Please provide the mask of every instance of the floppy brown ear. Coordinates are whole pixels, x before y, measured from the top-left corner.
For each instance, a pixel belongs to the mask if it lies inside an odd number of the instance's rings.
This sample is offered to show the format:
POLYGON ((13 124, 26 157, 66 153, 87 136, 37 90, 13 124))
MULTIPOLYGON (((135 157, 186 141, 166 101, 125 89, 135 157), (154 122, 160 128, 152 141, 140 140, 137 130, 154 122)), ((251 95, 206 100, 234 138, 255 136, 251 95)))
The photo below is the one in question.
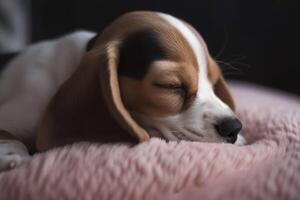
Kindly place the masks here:
POLYGON ((104 97, 109 110, 114 117, 121 126, 141 142, 145 141, 149 139, 149 135, 146 130, 141 127, 132 117, 124 105, 121 98, 121 94, 119 85, 118 74, 118 61, 119 55, 117 42, 113 42, 105 47, 100 60, 100 81, 103 94, 104 97))
POLYGON ((118 54, 117 45, 112 44, 105 46, 99 46, 86 53, 83 57, 79 66, 69 79, 61 86, 49 104, 42 120, 40 124, 37 136, 36 144, 39 151, 80 141, 105 142, 125 142, 132 141, 130 135, 137 139, 141 142, 147 140, 149 136, 145 129, 138 125, 125 107, 122 101, 119 86, 117 70, 118 60, 118 54))
POLYGON ((226 83, 222 75, 221 74, 218 80, 215 85, 215 94, 225 103, 234 111, 235 111, 235 106, 233 98, 230 92, 229 88, 226 83))

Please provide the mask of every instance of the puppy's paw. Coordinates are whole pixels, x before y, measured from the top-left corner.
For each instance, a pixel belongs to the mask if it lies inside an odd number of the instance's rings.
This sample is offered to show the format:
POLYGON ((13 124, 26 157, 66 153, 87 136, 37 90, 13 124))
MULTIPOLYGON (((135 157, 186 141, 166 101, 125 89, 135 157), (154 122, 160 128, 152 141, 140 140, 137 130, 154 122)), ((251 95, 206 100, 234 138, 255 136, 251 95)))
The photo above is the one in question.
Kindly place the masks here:
POLYGON ((237 139, 235 143, 233 144, 240 146, 248 144, 247 143, 246 139, 240 134, 239 134, 237 139))
POLYGON ((29 154, 27 149, 25 146, 25 145, 18 141, 14 140, 0 140, 0 172, 14 168, 20 165, 25 159, 29 158, 29 154))

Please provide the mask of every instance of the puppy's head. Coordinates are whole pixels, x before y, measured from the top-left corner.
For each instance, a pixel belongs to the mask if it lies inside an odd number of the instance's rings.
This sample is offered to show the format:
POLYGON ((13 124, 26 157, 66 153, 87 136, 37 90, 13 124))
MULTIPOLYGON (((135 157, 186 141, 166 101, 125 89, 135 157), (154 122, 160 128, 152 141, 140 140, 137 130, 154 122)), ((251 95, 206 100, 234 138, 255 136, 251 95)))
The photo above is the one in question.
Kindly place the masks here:
MULTIPOLYGON (((107 51, 114 54, 105 59, 108 65, 115 65, 117 76, 114 80, 118 82, 118 86, 110 86, 119 88, 121 102, 116 102, 123 105, 130 114, 147 132, 151 136, 163 137, 169 140, 187 140, 217 142, 227 142, 234 143, 241 128, 241 124, 234 114, 234 103, 217 64, 211 57, 202 38, 195 29, 185 22, 169 15, 150 12, 135 12, 123 16, 113 23, 100 37, 96 42, 95 50, 104 44, 107 51)), ((112 77, 112 71, 110 67, 108 76, 112 77)), ((130 118, 125 111, 126 118, 130 118)))

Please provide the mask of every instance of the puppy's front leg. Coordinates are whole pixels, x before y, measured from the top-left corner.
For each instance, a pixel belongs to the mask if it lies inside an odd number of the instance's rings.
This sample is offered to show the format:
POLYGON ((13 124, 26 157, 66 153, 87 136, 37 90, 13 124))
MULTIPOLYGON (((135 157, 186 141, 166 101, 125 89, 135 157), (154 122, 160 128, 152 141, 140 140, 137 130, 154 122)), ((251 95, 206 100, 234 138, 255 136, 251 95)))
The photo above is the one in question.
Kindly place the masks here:
POLYGON ((23 143, 19 141, 11 134, 5 131, 0 131, 0 172, 14 168, 19 165, 27 158, 29 158, 29 154, 27 149, 23 143))

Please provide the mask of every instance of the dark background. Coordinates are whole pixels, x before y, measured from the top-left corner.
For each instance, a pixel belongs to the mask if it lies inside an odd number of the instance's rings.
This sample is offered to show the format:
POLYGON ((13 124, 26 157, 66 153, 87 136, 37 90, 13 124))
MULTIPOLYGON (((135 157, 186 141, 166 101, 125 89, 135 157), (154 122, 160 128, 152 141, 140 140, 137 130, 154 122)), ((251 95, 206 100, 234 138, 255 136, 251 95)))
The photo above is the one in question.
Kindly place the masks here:
POLYGON ((183 19, 192 24, 202 35, 206 41, 212 55, 219 60, 227 78, 243 80, 269 86, 291 92, 300 94, 300 66, 299 55, 300 33, 299 29, 300 23, 300 10, 299 1, 279 0, 194 0, 196 1, 186 0, 182 1, 176 0, 154 0, 150 1, 140 0, 115 1, 115 0, 106 1, 102 0, 74 0, 70 1, 54 0, 33 0, 31 5, 32 9, 32 42, 48 38, 52 38, 77 29, 84 29, 100 31, 120 15, 129 11, 138 10, 147 10, 162 11, 183 19))

